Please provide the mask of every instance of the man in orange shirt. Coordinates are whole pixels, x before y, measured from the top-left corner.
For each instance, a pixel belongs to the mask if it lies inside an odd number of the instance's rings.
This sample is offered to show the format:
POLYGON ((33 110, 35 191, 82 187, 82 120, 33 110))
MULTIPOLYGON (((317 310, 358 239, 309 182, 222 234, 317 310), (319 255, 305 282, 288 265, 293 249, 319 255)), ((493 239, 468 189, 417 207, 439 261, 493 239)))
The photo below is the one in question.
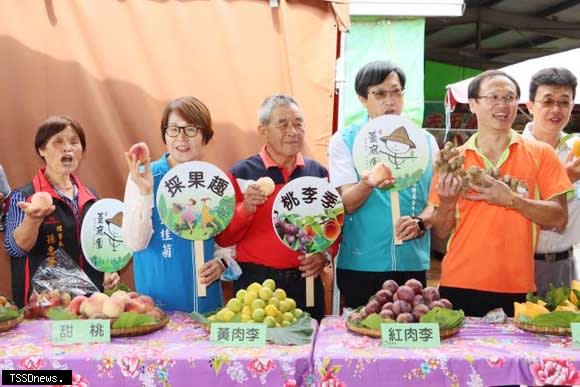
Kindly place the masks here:
POLYGON ((471 137, 468 142, 459 148, 465 159, 463 169, 474 165, 483 168, 498 168, 501 176, 509 175, 527 183, 527 192, 513 193, 507 185, 488 176, 489 187, 470 185, 468 193, 461 196, 462 179, 448 174, 435 175, 429 200, 436 209, 431 220, 433 230, 440 239, 450 237, 447 253, 443 261, 440 288, 441 296, 450 299, 456 308, 461 308, 469 316, 483 316, 491 309, 502 307, 508 315, 513 315, 513 301, 524 301, 527 292, 535 291, 533 255, 539 229, 538 225, 559 230, 563 229, 567 222, 566 194, 573 188, 554 150, 546 144, 523 138, 511 128, 516 115, 520 92, 517 82, 505 72, 495 70, 482 73, 469 84, 468 93, 470 110, 477 116, 478 133, 471 137))

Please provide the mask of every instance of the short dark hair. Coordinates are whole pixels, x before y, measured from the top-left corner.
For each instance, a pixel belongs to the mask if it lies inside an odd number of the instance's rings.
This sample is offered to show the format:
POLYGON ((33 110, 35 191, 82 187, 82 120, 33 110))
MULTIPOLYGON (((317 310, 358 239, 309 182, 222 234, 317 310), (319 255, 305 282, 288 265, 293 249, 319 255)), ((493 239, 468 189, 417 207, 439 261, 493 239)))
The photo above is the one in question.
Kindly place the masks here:
POLYGON ((499 70, 488 70, 483 72, 478 75, 469 83, 468 90, 468 99, 478 99, 479 97, 480 88, 481 84, 484 80, 489 78, 502 76, 507 78, 515 85, 516 89, 517 97, 519 98, 521 94, 520 88, 516 80, 510 75, 503 71, 499 70))
POLYGON ((363 66, 357 73, 355 80, 355 92, 361 97, 366 99, 368 96, 368 87, 382 83, 392 72, 396 73, 403 89, 405 88, 406 78, 404 71, 399 67, 388 61, 373 61, 363 66))
POLYGON ((79 138, 82 146, 83 152, 86 150, 86 138, 85 133, 82 127, 78 122, 67 116, 63 115, 56 115, 48 118, 41 124, 36 133, 34 143, 37 154, 42 157, 39 151, 40 149, 44 149, 46 145, 52 137, 69 127, 75 131, 79 138))
POLYGON ((574 100, 577 86, 577 78, 571 71, 566 68, 559 68, 553 67, 551 68, 545 68, 535 73, 531 79, 529 89, 529 100, 534 102, 538 87, 544 85, 557 86, 570 87, 573 93, 572 97, 574 100))
POLYGON ((214 134, 211 115, 206 105, 197 98, 190 96, 186 96, 171 100, 167 105, 163 111, 160 129, 163 142, 166 143, 165 137, 165 133, 167 126, 169 117, 172 112, 177 112, 190 124, 196 125, 201 131, 204 145, 210 141, 214 134))

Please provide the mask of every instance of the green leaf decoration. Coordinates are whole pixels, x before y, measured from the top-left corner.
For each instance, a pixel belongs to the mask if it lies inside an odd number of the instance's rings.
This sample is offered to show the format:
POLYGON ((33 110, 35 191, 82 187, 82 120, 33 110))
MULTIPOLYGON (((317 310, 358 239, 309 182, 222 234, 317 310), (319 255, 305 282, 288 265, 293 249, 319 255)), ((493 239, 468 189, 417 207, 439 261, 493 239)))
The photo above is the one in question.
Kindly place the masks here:
POLYGON ((114 288, 106 290, 104 292, 107 296, 111 296, 114 293, 119 290, 124 290, 122 291, 130 292, 131 290, 127 285, 120 283, 118 283, 114 288))
POLYGON ((146 314, 140 314, 132 312, 124 312, 119 315, 119 317, 113 322, 112 327, 114 329, 124 329, 138 327, 142 326, 155 324, 157 322, 154 317, 146 314))
POLYGON ((529 321, 529 323, 537 326, 546 327, 569 328, 571 322, 580 322, 580 314, 574 312, 568 311, 555 311, 549 313, 540 315, 536 317, 529 321))
POLYGON ((463 310, 452 310, 443 308, 435 307, 427 313, 421 317, 420 322, 423 323, 437 323, 441 329, 451 329, 459 326, 463 324, 465 318, 463 310))
POLYGON ((538 303, 536 302, 543 299, 539 296, 534 295, 532 292, 528 292, 526 296, 526 301, 532 302, 533 303, 538 303))
POLYGON ((285 327, 275 328, 268 328, 266 332, 267 340, 275 344, 282 345, 301 345, 310 344, 312 341, 313 332, 312 323, 312 319, 308 313, 304 313, 302 317, 295 323, 285 327))
POLYGON ((370 329, 376 330, 380 330, 381 328, 380 326, 382 322, 382 318, 377 313, 373 313, 369 315, 366 318, 361 321, 361 326, 370 329))
POLYGON ((69 311, 63 308, 59 307, 51 307, 47 312, 46 316, 51 320, 74 320, 78 319, 78 317, 69 311))
POLYGON ((580 306, 580 291, 575 289, 571 289, 572 293, 573 291, 577 299, 576 306, 580 306))
POLYGON ((557 288, 550 284, 550 288, 545 296, 545 302, 547 303, 546 308, 551 311, 554 311, 557 306, 561 303, 569 298, 570 292, 570 288, 564 287, 559 287, 557 288))
POLYGON ((13 308, 0 307, 0 321, 3 321, 12 320, 19 317, 20 313, 19 311, 13 308))

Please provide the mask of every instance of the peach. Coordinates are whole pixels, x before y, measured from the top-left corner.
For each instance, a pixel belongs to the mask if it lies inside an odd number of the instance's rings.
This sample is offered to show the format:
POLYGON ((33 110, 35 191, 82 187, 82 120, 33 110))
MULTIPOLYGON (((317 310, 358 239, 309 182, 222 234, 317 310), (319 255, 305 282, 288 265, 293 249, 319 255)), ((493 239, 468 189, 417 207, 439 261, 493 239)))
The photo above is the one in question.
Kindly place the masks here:
POLYGON ((83 306, 83 305, 87 304, 85 308, 84 313, 85 314, 90 318, 94 318, 94 316, 102 314, 102 308, 103 304, 98 302, 96 299, 88 299, 90 300, 86 300, 81 306, 81 310, 83 306))
POLYGON ((124 304, 125 303, 130 299, 129 295, 126 291, 122 290, 118 290, 111 294, 110 298, 115 300, 120 301, 124 304))
POLYGON ((144 313, 145 311, 145 305, 141 302, 135 299, 133 299, 128 301, 125 305, 124 311, 127 312, 144 313))
POLYGON ((110 298, 104 302, 103 305, 102 311, 105 316, 109 318, 117 318, 124 310, 124 306, 121 301, 119 301, 115 299, 110 298))
POLYGON ((53 203, 53 200, 50 194, 46 192, 37 192, 32 195, 31 200, 31 205, 30 207, 34 209, 46 209, 50 207, 53 203))
POLYGON ((78 295, 80 296, 77 296, 73 299, 72 300, 69 305, 68 308, 73 314, 77 315, 81 314, 81 305, 84 301, 88 299, 87 297, 83 295, 78 295))
POLYGON ((255 184, 258 185, 265 195, 268 196, 272 194, 274 192, 275 188, 275 184, 273 180, 269 177, 262 177, 257 180, 255 184))
POLYGON ((160 320, 162 316, 162 314, 160 310, 156 308, 153 309, 145 313, 155 318, 156 320, 160 320))
POLYGON ((145 312, 148 312, 154 309, 155 305, 155 304, 153 300, 150 296, 142 295, 136 300, 142 301, 141 302, 144 304, 145 308, 145 312))
POLYGON ((134 299, 139 297, 139 294, 137 292, 131 291, 133 292, 129 292, 128 295, 130 299, 134 299))
POLYGON ((87 311, 86 310, 89 304, 89 300, 88 298, 86 299, 81 301, 80 304, 79 310, 80 314, 85 315, 87 315, 87 311))
POLYGON ((128 153, 132 153, 137 159, 141 163, 148 159, 150 155, 149 149, 146 143, 144 142, 140 142, 131 146, 128 153))
POLYGON ((67 292, 61 292, 60 295, 60 299, 61 303, 63 306, 67 306, 70 304, 71 300, 71 295, 67 292))
POLYGON ((370 171, 369 178, 370 182, 375 185, 380 183, 387 179, 392 178, 392 172, 389 166, 384 162, 380 162, 372 167, 370 171))

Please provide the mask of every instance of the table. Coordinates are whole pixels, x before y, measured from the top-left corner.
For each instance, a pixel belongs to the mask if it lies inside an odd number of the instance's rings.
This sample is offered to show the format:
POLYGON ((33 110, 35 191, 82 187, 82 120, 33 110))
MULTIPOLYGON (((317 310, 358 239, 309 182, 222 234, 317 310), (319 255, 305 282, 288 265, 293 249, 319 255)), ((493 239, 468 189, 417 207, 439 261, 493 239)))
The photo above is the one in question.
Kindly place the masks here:
POLYGON ((315 382, 322 387, 371 386, 483 386, 513 384, 535 385, 552 384, 580 384, 580 348, 574 348, 570 337, 549 336, 537 335, 522 331, 510 323, 497 325, 487 324, 476 318, 467 318, 460 332, 454 337, 443 340, 440 347, 431 349, 400 349, 380 347, 380 339, 375 339, 347 331, 344 321, 341 317, 327 317, 322 321, 317 335, 313 357, 315 382))
POLYGON ((111 343, 103 344, 67 345, 51 345, 49 320, 24 321, 15 329, 0 334, 0 369, 73 369, 73 385, 78 386, 232 386, 302 386, 311 370, 311 358, 313 345, 290 346, 270 345, 260 348, 237 348, 217 346, 210 343, 207 332, 190 320, 187 314, 177 313, 170 315, 170 323, 162 330, 145 336, 129 338, 113 338, 111 343))

